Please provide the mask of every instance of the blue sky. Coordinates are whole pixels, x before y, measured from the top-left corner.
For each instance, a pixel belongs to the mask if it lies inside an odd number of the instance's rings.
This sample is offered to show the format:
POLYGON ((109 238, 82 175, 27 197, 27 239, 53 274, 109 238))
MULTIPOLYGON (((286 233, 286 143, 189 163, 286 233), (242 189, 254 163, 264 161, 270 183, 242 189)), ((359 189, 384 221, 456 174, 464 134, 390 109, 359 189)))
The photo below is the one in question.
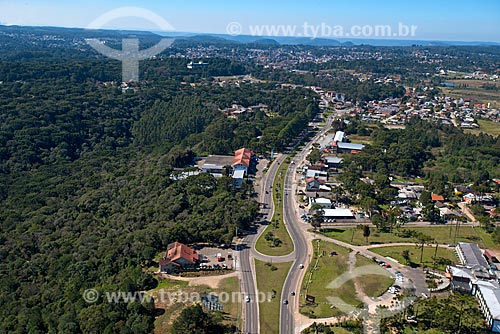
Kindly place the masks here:
MULTIPOLYGON (((76 0, 67 2, 51 0, 0 0, 0 24, 6 24, 63 26, 68 27, 85 27, 96 18, 110 10, 126 6, 134 6, 148 9, 164 18, 178 31, 220 33, 225 33, 229 22, 240 22, 244 33, 249 33, 249 26, 262 25, 296 25, 302 27, 305 21, 311 25, 343 26, 346 30, 355 25, 390 25, 396 27, 400 23, 418 26, 415 37, 402 39, 471 41, 489 41, 500 42, 500 0, 439 0, 401 1, 354 0, 348 1, 330 0, 288 1, 254 0, 250 1, 224 0, 162 0, 158 1, 106 0, 76 0)), ((140 19, 128 19, 111 21, 106 27, 115 28, 153 30, 155 26, 140 19)))

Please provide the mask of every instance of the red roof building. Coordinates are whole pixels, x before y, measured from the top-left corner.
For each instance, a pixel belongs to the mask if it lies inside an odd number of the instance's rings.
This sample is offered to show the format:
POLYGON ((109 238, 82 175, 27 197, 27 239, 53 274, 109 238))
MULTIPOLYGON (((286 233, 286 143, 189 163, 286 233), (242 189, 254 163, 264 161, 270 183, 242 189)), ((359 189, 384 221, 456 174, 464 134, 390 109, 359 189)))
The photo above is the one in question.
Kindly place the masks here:
POLYGON ((431 200, 434 201, 440 201, 442 202, 446 199, 443 196, 435 194, 432 194, 431 196, 431 200))
POLYGON ((171 272, 177 269, 185 267, 193 267, 200 261, 201 257, 194 249, 184 244, 178 242, 174 242, 167 246, 167 251, 165 255, 159 262, 160 268, 160 272, 171 272))
POLYGON ((252 154, 253 153, 249 150, 244 148, 241 149, 236 151, 232 166, 241 165, 246 166, 244 167, 249 168, 251 160, 252 154))

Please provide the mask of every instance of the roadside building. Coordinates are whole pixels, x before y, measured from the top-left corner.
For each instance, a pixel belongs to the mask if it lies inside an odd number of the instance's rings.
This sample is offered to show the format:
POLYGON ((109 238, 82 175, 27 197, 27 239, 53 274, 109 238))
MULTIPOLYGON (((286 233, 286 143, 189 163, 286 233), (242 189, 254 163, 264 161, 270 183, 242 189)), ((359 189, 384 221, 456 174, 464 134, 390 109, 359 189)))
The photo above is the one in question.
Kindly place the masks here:
POLYGON ((348 139, 344 132, 338 131, 335 135, 332 146, 333 150, 333 152, 338 154, 345 153, 352 153, 352 154, 361 152, 365 147, 365 145, 361 144, 357 144, 348 142, 348 139))
POLYGON ((248 175, 248 171, 250 167, 253 154, 249 149, 243 148, 236 151, 234 157, 233 161, 231 165, 234 171, 241 170, 245 171, 244 172, 245 177, 246 176, 248 175))
POLYGON ((337 170, 341 168, 342 168, 343 159, 335 156, 327 156, 323 159, 325 159, 325 166, 329 169, 333 169, 337 170))
POLYGON ((240 188, 242 187, 245 174, 244 170, 235 170, 233 173, 232 177, 236 188, 240 188))
POLYGON ((317 205, 318 205, 325 209, 330 209, 332 206, 332 202, 330 199, 326 198, 310 198, 310 206, 317 205))
POLYGON ((186 245, 178 242, 174 242, 167 246, 167 250, 164 257, 159 261, 159 268, 160 272, 165 273, 169 273, 181 271, 186 270, 191 270, 195 268, 203 257, 192 248, 186 245))
POLYGON ((321 182, 327 182, 328 180, 328 173, 326 172, 312 169, 308 168, 306 174, 306 179, 314 178, 320 181, 321 182))
POLYGON ((231 167, 234 160, 234 156, 216 155, 212 155, 207 157, 201 167, 202 172, 209 173, 216 177, 221 177, 226 175, 226 170, 231 167))
POLYGON ((346 220, 355 219, 354 215, 350 209, 345 209, 338 208, 334 209, 325 209, 323 210, 324 214, 324 218, 328 220, 334 220, 332 219, 339 220, 346 220))

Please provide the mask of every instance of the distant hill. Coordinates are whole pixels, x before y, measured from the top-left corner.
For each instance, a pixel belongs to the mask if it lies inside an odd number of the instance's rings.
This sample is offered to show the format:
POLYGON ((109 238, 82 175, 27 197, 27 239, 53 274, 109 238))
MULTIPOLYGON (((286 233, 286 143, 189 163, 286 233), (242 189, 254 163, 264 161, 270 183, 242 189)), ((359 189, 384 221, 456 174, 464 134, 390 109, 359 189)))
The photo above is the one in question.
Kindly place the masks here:
POLYGON ((222 45, 239 44, 274 45, 298 45, 332 47, 343 46, 347 47, 357 45, 384 46, 412 46, 416 45, 421 46, 500 46, 500 43, 475 41, 471 42, 457 41, 402 40, 390 39, 340 39, 318 38, 296 37, 272 36, 261 36, 243 35, 233 36, 225 34, 196 33, 182 32, 158 32, 122 30, 90 30, 79 28, 43 27, 17 26, 8 26, 0 25, 0 32, 14 32, 27 33, 32 32, 36 34, 50 34, 66 36, 76 34, 86 38, 92 37, 97 38, 116 38, 122 36, 157 37, 159 36, 175 38, 177 46, 196 43, 222 45))

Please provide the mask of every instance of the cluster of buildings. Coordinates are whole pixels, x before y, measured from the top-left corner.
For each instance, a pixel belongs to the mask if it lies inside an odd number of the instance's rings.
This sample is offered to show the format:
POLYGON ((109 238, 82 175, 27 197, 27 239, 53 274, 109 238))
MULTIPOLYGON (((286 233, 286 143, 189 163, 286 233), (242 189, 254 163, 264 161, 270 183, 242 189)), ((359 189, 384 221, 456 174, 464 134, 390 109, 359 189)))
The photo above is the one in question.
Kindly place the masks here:
POLYGON ((350 154, 355 154, 361 152, 365 146, 361 144, 350 143, 348 138, 344 132, 339 131, 334 134, 328 134, 323 138, 319 140, 318 145, 322 152, 322 159, 313 165, 304 166, 302 170, 302 178, 305 182, 305 186, 303 191, 309 202, 309 208, 321 206, 325 222, 336 222, 336 220, 355 220, 358 213, 346 207, 339 206, 330 199, 332 195, 332 190, 340 184, 333 178, 329 177, 341 173, 344 159, 341 155, 350 154))
POLYGON ((230 108, 226 108, 222 110, 228 117, 233 118, 237 118, 243 115, 245 115, 249 113, 253 113, 257 111, 262 111, 266 113, 267 115, 269 112, 269 108, 267 105, 263 104, 262 103, 254 106, 245 107, 241 105, 234 103, 230 108))
POLYGON ((486 104, 478 103, 474 104, 470 98, 454 98, 447 96, 432 96, 426 93, 432 91, 427 87, 423 91, 418 93, 413 89, 407 89, 407 95, 411 96, 408 102, 402 104, 402 99, 388 99, 380 101, 371 101, 364 106, 356 108, 354 114, 360 116, 364 121, 371 122, 380 122, 391 126, 404 125, 410 118, 417 117, 426 120, 440 123, 446 125, 452 125, 465 129, 475 129, 481 127, 477 122, 478 119, 485 119, 500 122, 500 110, 492 108, 490 104, 486 104))
POLYGON ((477 244, 461 242, 456 245, 455 250, 459 260, 459 265, 447 266, 447 277, 451 280, 452 290, 462 293, 470 294, 475 296, 491 332, 500 332, 500 263, 495 252, 488 250, 482 251, 477 244))
POLYGON ((199 167, 202 172, 209 173, 216 177, 231 175, 237 188, 241 186, 245 177, 246 177, 254 171, 256 163, 258 162, 258 157, 253 152, 245 148, 237 150, 233 156, 219 155, 211 155, 204 159, 199 167))

